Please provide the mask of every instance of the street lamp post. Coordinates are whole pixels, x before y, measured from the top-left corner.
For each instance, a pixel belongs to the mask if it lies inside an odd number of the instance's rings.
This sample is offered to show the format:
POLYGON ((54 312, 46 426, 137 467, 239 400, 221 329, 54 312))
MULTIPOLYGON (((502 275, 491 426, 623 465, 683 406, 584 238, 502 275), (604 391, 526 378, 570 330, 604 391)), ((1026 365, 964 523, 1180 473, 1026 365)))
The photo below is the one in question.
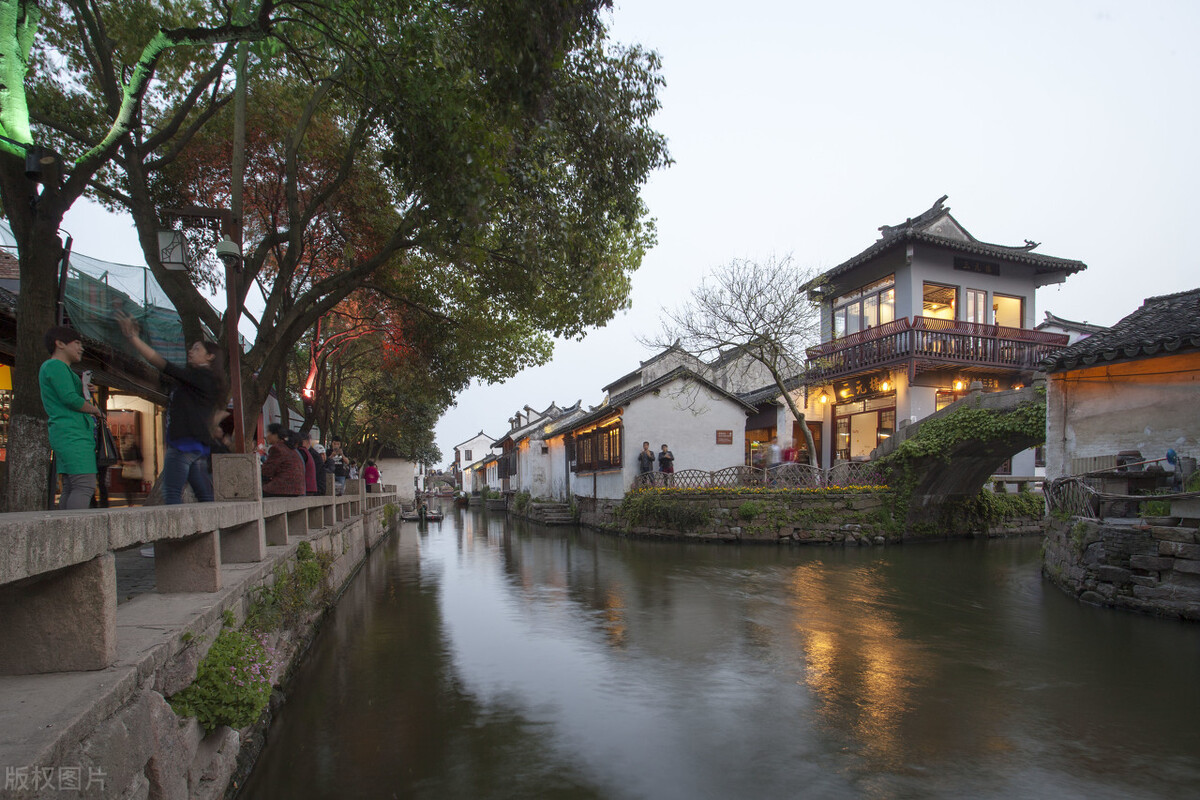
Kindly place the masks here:
POLYGON ((224 264, 227 304, 224 320, 229 362, 231 400, 233 405, 234 443, 233 452, 246 453, 241 372, 241 353, 238 330, 241 314, 240 291, 240 279, 242 259, 241 241, 242 235, 240 220, 227 210, 198 207, 177 209, 163 209, 162 216, 168 220, 179 220, 184 226, 211 229, 224 237, 216 248, 216 254, 224 264))

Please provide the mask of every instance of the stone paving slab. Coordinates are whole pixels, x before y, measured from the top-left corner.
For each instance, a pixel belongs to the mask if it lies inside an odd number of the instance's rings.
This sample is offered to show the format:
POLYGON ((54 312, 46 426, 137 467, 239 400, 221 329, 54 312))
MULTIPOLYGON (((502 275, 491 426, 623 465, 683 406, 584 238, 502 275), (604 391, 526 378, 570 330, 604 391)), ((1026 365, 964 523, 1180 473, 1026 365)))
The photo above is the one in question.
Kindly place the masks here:
MULTIPOLYGON (((213 593, 183 593, 161 594, 151 590, 139 592, 117 607, 118 653, 116 664, 104 670, 30 675, 0 676, 0 767, 47 766, 64 763, 62 749, 80 738, 77 734, 94 728, 132 698, 139 686, 185 647, 184 635, 191 632, 193 641, 218 628, 225 608, 234 608, 238 616, 245 589, 269 573, 280 558, 288 556, 300 542, 299 538, 287 546, 268 547, 268 557, 262 563, 222 565, 223 590, 213 593)), ((152 582, 154 558, 144 558, 135 549, 121 552, 121 557, 132 565, 147 562, 152 582)), ((146 567, 129 567, 143 572, 146 567)))

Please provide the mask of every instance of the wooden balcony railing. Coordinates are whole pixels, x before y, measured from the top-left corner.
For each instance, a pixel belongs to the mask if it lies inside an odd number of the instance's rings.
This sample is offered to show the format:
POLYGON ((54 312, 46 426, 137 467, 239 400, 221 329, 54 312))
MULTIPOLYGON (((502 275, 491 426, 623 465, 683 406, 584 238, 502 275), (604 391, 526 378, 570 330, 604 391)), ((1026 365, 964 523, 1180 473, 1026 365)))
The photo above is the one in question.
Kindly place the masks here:
POLYGON ((808 348, 809 378, 827 379, 911 361, 942 362, 967 366, 987 366, 1023 370, 1034 369, 1038 363, 1069 343, 1066 335, 1033 330, 938 319, 918 316, 910 319, 904 318, 808 348))

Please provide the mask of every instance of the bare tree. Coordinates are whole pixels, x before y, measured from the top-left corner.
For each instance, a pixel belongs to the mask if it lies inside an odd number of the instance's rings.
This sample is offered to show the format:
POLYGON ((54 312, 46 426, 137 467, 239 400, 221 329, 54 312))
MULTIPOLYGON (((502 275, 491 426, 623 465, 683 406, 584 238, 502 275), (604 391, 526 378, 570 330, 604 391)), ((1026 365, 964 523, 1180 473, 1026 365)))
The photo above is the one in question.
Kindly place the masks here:
POLYGON ((804 411, 798 407, 792 394, 803 376, 806 348, 818 342, 820 329, 819 307, 808 299, 808 292, 817 282, 815 270, 798 268, 790 255, 781 258, 771 257, 764 261, 735 260, 719 268, 693 291, 690 299, 675 310, 663 309, 663 330, 658 336, 640 339, 641 343, 656 348, 675 346, 709 363, 718 360, 747 366, 760 365, 768 373, 804 434, 811 464, 816 465, 815 444, 806 424, 804 411))

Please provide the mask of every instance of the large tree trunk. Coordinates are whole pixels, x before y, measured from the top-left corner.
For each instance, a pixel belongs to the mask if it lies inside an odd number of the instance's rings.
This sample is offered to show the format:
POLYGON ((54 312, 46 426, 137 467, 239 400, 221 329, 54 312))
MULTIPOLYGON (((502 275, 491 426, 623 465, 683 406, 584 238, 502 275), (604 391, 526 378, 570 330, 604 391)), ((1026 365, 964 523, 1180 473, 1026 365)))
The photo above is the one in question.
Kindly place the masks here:
POLYGON ((41 510, 45 507, 46 485, 50 456, 45 412, 42 405, 38 378, 40 366, 48 356, 43 343, 44 332, 56 323, 58 276, 63 250, 58 231, 65 208, 62 196, 56 189, 59 179, 57 162, 45 165, 48 190, 37 196, 37 186, 25 176, 23 162, 10 154, 0 162, 0 189, 6 214, 18 243, 20 290, 17 306, 15 355, 12 373, 13 397, 10 413, 10 430, 6 456, 8 469, 7 511, 41 510))

